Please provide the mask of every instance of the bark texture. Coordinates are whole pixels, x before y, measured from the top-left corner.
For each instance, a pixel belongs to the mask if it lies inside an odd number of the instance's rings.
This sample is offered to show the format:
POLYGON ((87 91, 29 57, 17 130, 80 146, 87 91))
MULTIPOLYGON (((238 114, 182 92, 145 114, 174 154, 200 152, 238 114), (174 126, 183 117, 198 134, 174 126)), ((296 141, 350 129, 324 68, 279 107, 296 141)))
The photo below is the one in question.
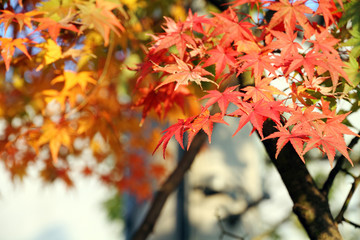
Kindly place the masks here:
POLYGON ((132 240, 145 240, 153 230, 156 222, 166 201, 169 196, 177 187, 179 185, 185 174, 189 169, 201 147, 205 143, 207 139, 207 135, 201 130, 195 137, 188 151, 186 151, 179 163, 173 172, 172 172, 156 194, 151 204, 148 212, 143 221, 132 237, 132 240))
MULTIPOLYGON (((282 150, 277 159, 275 159, 276 147, 277 138, 262 141, 271 160, 277 169, 285 185, 294 204, 293 211, 296 214, 311 240, 338 240, 342 239, 335 221, 330 211, 327 197, 316 185, 313 179, 309 173, 305 165, 298 156, 293 147, 288 143, 282 150)), ((266 121, 264 127, 264 136, 267 136, 275 131, 272 121, 266 121)))

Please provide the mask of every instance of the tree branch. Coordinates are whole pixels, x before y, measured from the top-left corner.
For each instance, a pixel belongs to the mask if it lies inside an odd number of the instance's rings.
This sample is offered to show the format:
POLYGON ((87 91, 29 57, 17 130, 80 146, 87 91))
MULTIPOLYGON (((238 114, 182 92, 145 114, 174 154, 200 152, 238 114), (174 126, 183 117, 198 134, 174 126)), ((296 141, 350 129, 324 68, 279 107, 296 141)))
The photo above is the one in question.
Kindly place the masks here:
MULTIPOLYGON (((342 154, 337 160, 335 167, 332 169, 330 173, 321 190, 323 194, 327 197, 329 193, 331 187, 338 173, 340 172, 345 161, 345 158, 342 154)), ((359 139, 359 137, 355 136, 351 141, 348 146, 348 148, 352 148, 358 143, 359 139)), ((358 135, 360 135, 360 131, 359 130, 358 135)))
POLYGON ((343 218, 343 222, 344 221, 348 223, 356 228, 360 228, 360 225, 349 220, 345 218, 343 218))
POLYGON ((145 240, 152 231, 164 205, 168 197, 177 187, 183 178, 185 174, 190 167, 194 160, 196 156, 207 139, 207 135, 201 130, 194 138, 190 147, 188 151, 185 152, 183 157, 179 162, 177 166, 162 185, 156 194, 151 204, 148 212, 143 221, 132 237, 132 240, 145 240))
POLYGON ((344 220, 344 214, 347 209, 351 199, 356 189, 360 182, 360 176, 354 178, 354 181, 350 190, 348 194, 340 211, 335 219, 336 222, 339 223, 344 220))
MULTIPOLYGON (((305 229, 310 238, 315 240, 335 240, 342 239, 335 222, 331 214, 327 198, 317 187, 313 179, 309 173, 305 165, 301 160, 292 146, 288 143, 281 151, 277 159, 275 157, 277 139, 267 139, 269 140, 262 141, 271 160, 277 169, 285 185, 294 204, 293 208, 293 212, 298 216, 299 220, 305 229)), ((263 132, 265 137, 276 131, 273 122, 268 120, 264 124, 263 132)))

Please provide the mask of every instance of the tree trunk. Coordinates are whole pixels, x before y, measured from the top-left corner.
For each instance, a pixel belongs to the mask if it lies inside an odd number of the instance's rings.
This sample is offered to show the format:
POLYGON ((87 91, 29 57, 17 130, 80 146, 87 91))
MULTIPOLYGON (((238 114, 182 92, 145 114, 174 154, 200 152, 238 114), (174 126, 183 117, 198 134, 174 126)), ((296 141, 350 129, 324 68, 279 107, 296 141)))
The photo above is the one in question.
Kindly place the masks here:
MULTIPOLYGON (((288 143, 281 151, 277 159, 275 159, 276 147, 277 138, 262 141, 271 160, 277 169, 285 185, 294 204, 293 211, 298 217, 301 223, 312 240, 338 240, 342 239, 338 229, 337 225, 332 216, 330 210, 327 197, 319 190, 304 164, 301 160, 292 146, 288 143)), ((274 123, 268 120, 264 125, 264 136, 267 136, 273 132, 275 132, 274 123)))

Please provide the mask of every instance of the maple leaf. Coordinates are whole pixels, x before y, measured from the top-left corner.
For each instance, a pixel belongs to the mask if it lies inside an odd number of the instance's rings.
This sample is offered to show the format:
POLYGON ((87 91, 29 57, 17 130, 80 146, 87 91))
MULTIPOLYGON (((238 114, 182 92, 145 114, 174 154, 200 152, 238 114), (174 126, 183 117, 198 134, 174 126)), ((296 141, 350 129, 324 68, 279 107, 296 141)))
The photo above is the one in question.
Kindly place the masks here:
POLYGON ((263 79, 256 78, 255 81, 255 86, 247 86, 241 90, 245 92, 244 99, 242 100, 246 101, 250 99, 251 99, 255 102, 262 100, 267 101, 272 101, 274 100, 273 95, 287 95, 275 87, 269 84, 273 81, 274 77, 270 77, 268 78, 261 78, 263 79))
POLYGON ((349 129, 346 125, 342 124, 342 123, 345 119, 351 112, 344 114, 337 115, 335 110, 332 111, 329 109, 330 103, 322 98, 321 99, 321 109, 324 115, 328 117, 326 121, 326 124, 324 124, 322 129, 321 129, 324 133, 324 135, 331 135, 335 137, 333 138, 343 138, 344 134, 357 136, 359 135, 355 133, 349 129))
POLYGON ((79 29, 82 30, 89 28, 93 28, 100 33, 104 40, 104 44, 106 47, 109 43, 110 30, 111 30, 120 37, 120 31, 125 31, 125 29, 118 19, 112 12, 113 9, 120 7, 120 5, 109 1, 103 0, 96 0, 96 4, 93 4, 93 2, 89 2, 83 1, 80 3, 76 4, 80 11, 79 15, 81 19, 81 23, 84 25, 79 29))
POLYGON ((175 90, 181 85, 188 85, 188 81, 192 81, 196 83, 201 87, 201 81, 213 83, 217 86, 219 85, 215 82, 202 76, 209 75, 213 76, 213 74, 207 71, 198 65, 195 68, 191 65, 183 61, 174 55, 175 61, 176 59, 176 64, 171 64, 164 66, 166 67, 155 66, 152 68, 156 71, 159 71, 167 73, 170 73, 170 76, 167 76, 165 80, 159 85, 154 89, 157 89, 163 86, 172 82, 176 82, 175 90))
MULTIPOLYGON (((137 71, 137 75, 138 77, 136 82, 136 86, 140 86, 139 85, 145 77, 153 71, 153 64, 157 65, 161 63, 162 62, 169 62, 167 58, 165 58, 166 53, 168 49, 164 49, 160 51, 156 51, 155 48, 151 48, 146 54, 146 58, 144 59, 142 63, 137 64, 137 67, 133 69, 129 69, 132 70, 137 71)), ((169 57, 173 58, 172 56, 169 57)))
POLYGON ((314 77, 315 67, 316 66, 323 63, 321 63, 321 59, 325 56, 321 53, 315 53, 314 51, 310 51, 304 56, 300 54, 297 54, 293 56, 288 58, 288 59, 290 63, 287 67, 287 69, 285 73, 285 76, 287 76, 292 72, 302 67, 303 67, 305 72, 310 79, 314 77))
POLYGON ((267 46, 267 48, 272 49, 281 49, 281 56, 283 57, 291 55, 296 55, 300 49, 302 49, 301 45, 298 43, 293 41, 297 38, 297 32, 290 31, 286 31, 286 33, 281 32, 277 31, 271 30, 271 34, 277 38, 277 40, 270 43, 271 44, 267 46))
POLYGON ((286 106, 281 106, 283 102, 268 102, 261 100, 255 103, 242 102, 236 106, 240 107, 230 115, 235 116, 239 115, 240 119, 239 124, 237 129, 233 135, 234 136, 250 121, 254 128, 254 130, 256 129, 261 137, 264 138, 262 130, 263 124, 267 118, 271 119, 276 123, 280 125, 281 124, 280 119, 280 113, 287 110, 286 106))
POLYGON ((338 54, 327 54, 319 61, 318 66, 318 72, 319 74, 323 74, 324 72, 328 71, 330 75, 332 82, 334 92, 338 84, 339 78, 340 73, 344 79, 352 86, 352 83, 343 68, 347 65, 343 62, 338 54))
POLYGON ((183 59, 185 51, 187 44, 191 45, 196 46, 196 44, 193 38, 186 33, 187 28, 190 28, 191 26, 187 21, 186 25, 184 22, 180 22, 176 23, 173 19, 166 17, 164 17, 166 21, 165 26, 162 28, 165 30, 165 34, 158 36, 160 37, 155 37, 155 51, 159 51, 163 49, 167 49, 174 45, 176 45, 178 51, 181 59, 183 59))
POLYGON ((211 137, 213 129, 213 124, 214 122, 219 123, 223 123, 227 125, 229 125, 228 123, 223 120, 223 118, 222 114, 218 113, 211 115, 210 114, 209 110, 205 109, 207 110, 202 111, 202 113, 196 117, 195 117, 190 126, 190 128, 188 136, 188 143, 187 148, 188 150, 190 146, 193 139, 198 132, 202 129, 208 136, 209 143, 211 143, 211 137))
POLYGON ((302 132, 299 132, 293 131, 290 133, 288 129, 282 126, 276 126, 276 128, 280 131, 271 134, 262 140, 266 140, 272 138, 278 138, 277 143, 277 150, 275 156, 275 158, 277 158, 283 147, 289 142, 290 142, 299 156, 301 160, 305 163, 305 161, 303 155, 303 149, 304 143, 307 139, 308 141, 308 136, 302 132))
POLYGON ((5 63, 6 69, 8 71, 10 67, 10 63, 15 51, 15 47, 19 49, 22 52, 30 59, 31 59, 31 57, 27 50, 27 46, 25 44, 31 43, 31 41, 25 38, 18 38, 14 39, 10 38, 0 38, 1 46, 0 45, 1 52, 1 56, 2 56, 5 63))
POLYGON ((45 144, 49 144, 49 146, 52 158, 54 162, 56 162, 58 157, 58 153, 61 146, 62 145, 63 145, 69 149, 71 149, 71 143, 70 128, 66 125, 62 125, 61 123, 57 124, 47 119, 41 128, 42 134, 37 142, 37 146, 41 146, 45 144))
MULTIPOLYGON (((328 27, 332 24, 334 23, 336 24, 334 17, 334 11, 335 13, 337 9, 335 4, 334 1, 324 0, 318 0, 318 7, 315 13, 314 14, 318 15, 322 15, 324 19, 326 27, 328 27)), ((340 0, 339 0, 339 4, 340 2, 342 6, 342 1, 340 0)))
POLYGON ((285 75, 289 75, 292 71, 296 70, 302 66, 304 67, 304 71, 306 72, 309 79, 313 79, 314 75, 316 65, 318 74, 322 74, 328 70, 331 77, 334 91, 337 86, 340 73, 351 86, 352 84, 348 77, 346 73, 342 68, 346 66, 342 61, 337 53, 335 54, 326 53, 310 51, 305 56, 305 57, 299 54, 289 58, 291 63, 287 66, 287 70, 285 75))
POLYGON ((227 108, 230 102, 234 103, 238 103, 240 101, 240 97, 243 96, 243 93, 237 91, 233 91, 239 86, 233 86, 225 89, 224 92, 220 92, 216 90, 211 90, 206 92, 209 93, 200 99, 204 99, 209 98, 209 99, 203 109, 207 109, 214 104, 217 103, 221 111, 223 117, 226 114, 227 108))
POLYGON ((50 36, 54 42, 55 42, 58 37, 60 33, 60 30, 63 29, 69 30, 77 33, 81 33, 80 32, 76 27, 75 25, 68 22, 58 22, 50 18, 33 18, 34 21, 36 21, 40 23, 33 33, 39 31, 46 30, 48 31, 50 36))
POLYGON ((267 52, 254 52, 256 51, 248 53, 245 55, 240 57, 239 60, 239 64, 238 75, 246 70, 246 69, 251 67, 251 70, 255 78, 259 78, 262 76, 265 69, 267 70, 275 76, 277 76, 276 71, 275 73, 276 69, 272 64, 277 60, 275 60, 275 56, 267 54, 269 53, 267 52))
POLYGON ((217 36, 223 34, 221 41, 223 46, 229 46, 232 42, 236 42, 242 40, 247 40, 251 41, 255 40, 255 39, 250 29, 255 26, 249 22, 243 21, 239 21, 238 17, 232 8, 228 8, 228 9, 220 14, 216 13, 213 13, 216 18, 213 19, 214 31, 210 34, 213 36, 217 36))
POLYGON ((269 24, 270 29, 276 28, 275 27, 280 24, 284 24, 286 31, 290 32, 294 30, 297 22, 302 26, 304 30, 305 36, 311 36, 313 33, 313 29, 305 14, 310 14, 314 12, 305 5, 306 0, 291 1, 287 0, 280 0, 275 2, 270 2, 269 0, 270 6, 264 7, 271 10, 276 11, 271 20, 269 24))
POLYGON ((305 76, 303 76, 304 80, 303 86, 304 85, 306 89, 317 91, 324 95, 328 95, 331 91, 332 88, 330 87, 325 87, 320 85, 326 80, 330 77, 315 77, 311 79, 309 79, 305 76))
POLYGON ((314 112, 314 110, 316 106, 314 105, 307 108, 303 111, 299 108, 294 109, 291 114, 292 114, 285 125, 286 128, 292 125, 297 125, 293 128, 301 128, 299 127, 305 126, 305 128, 310 128, 309 125, 312 125, 313 121, 316 120, 326 118, 326 115, 323 114, 318 112, 314 112))
POLYGON ((207 16, 198 16, 197 13, 193 14, 190 8, 188 12, 188 17, 187 17, 185 22, 184 23, 184 29, 190 29, 200 33, 205 34, 203 24, 207 24, 209 25, 211 24, 211 20, 207 18, 205 17, 207 16))
POLYGON ((304 100, 309 99, 317 99, 316 97, 312 96, 308 93, 305 91, 309 89, 301 85, 297 86, 295 82, 293 82, 291 86, 291 91, 290 95, 292 99, 293 103, 295 103, 297 99, 298 100, 304 105, 306 106, 310 105, 304 100))
POLYGON ((155 113, 161 118, 166 115, 169 110, 176 104, 184 111, 184 107, 185 97, 190 96, 190 91, 186 88, 180 86, 175 92, 174 88, 174 84, 169 84, 159 89, 155 90, 153 84, 146 88, 140 88, 139 91, 142 97, 133 105, 136 107, 143 106, 142 117, 142 121, 141 119, 140 125, 142 125, 146 117, 151 109, 154 109, 155 113))
POLYGON ((0 16, 0 24, 3 23, 4 23, 4 34, 5 34, 9 26, 12 22, 17 22, 19 25, 19 29, 22 30, 23 30, 24 23, 28 28, 32 29, 32 25, 31 22, 33 21, 32 17, 37 15, 44 14, 41 12, 39 12, 35 10, 24 13, 15 13, 11 11, 7 10, 0 10, 2 13, 0 16))
POLYGON ((170 140, 174 135, 176 137, 175 138, 182 148, 183 149, 184 149, 183 140, 183 136, 186 131, 190 128, 193 117, 189 118, 184 121, 184 119, 178 119, 178 123, 174 124, 162 132, 164 134, 162 138, 160 140, 153 153, 153 155, 162 143, 163 152, 163 156, 165 159, 166 149, 166 148, 170 140))
POLYGON ((220 45, 217 45, 215 49, 210 50, 206 53, 211 56, 205 61, 203 67, 206 67, 215 64, 215 78, 219 78, 221 74, 227 65, 232 66, 230 67, 235 67, 236 61, 235 57, 240 54, 231 48, 230 47, 225 49, 220 45))
POLYGON ((38 54, 38 56, 42 56, 42 62, 36 69, 36 71, 38 71, 42 69, 43 67, 56 61, 62 58, 62 52, 61 48, 56 42, 51 39, 46 39, 48 40, 44 43, 41 43, 36 46, 42 49, 42 52, 38 54))
POLYGON ((314 131, 310 131, 309 134, 310 138, 304 150, 303 151, 303 155, 311 149, 316 148, 327 154, 331 167, 333 164, 334 158, 337 150, 350 162, 353 167, 353 164, 348 153, 348 148, 343 138, 340 138, 340 139, 333 135, 328 135, 323 132, 314 131))
POLYGON ((82 91, 85 91, 87 85, 91 83, 92 84, 96 85, 97 81, 91 77, 92 73, 93 72, 86 71, 78 72, 78 73, 71 71, 64 71, 63 75, 60 75, 52 80, 50 84, 54 84, 58 82, 64 82, 64 90, 68 90, 78 85, 81 87, 82 91))
POLYGON ((45 98, 45 101, 48 103, 52 101, 56 101, 60 104, 62 112, 63 111, 64 111, 66 106, 65 105, 67 101, 67 99, 70 104, 70 106, 74 106, 76 102, 78 93, 79 94, 81 94, 81 92, 75 91, 71 91, 68 89, 62 89, 62 91, 58 91, 53 89, 42 90, 42 94, 45 98))
POLYGON ((315 32, 315 39, 317 40, 308 40, 308 42, 313 43, 313 51, 317 52, 321 50, 325 53, 330 55, 330 53, 337 55, 339 55, 338 54, 337 50, 332 46, 335 46, 340 40, 335 38, 329 33, 327 29, 322 29, 324 30, 320 32, 321 33, 315 32))

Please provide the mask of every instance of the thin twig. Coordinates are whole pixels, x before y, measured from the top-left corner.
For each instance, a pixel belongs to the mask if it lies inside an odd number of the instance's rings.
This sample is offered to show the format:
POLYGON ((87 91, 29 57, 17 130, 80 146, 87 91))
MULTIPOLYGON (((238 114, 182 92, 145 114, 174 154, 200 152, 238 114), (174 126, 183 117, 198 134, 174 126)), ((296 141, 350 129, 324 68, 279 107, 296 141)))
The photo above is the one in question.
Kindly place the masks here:
POLYGON ((291 211, 287 216, 280 221, 278 222, 274 225, 268 230, 253 238, 251 239, 254 240, 260 240, 264 239, 269 236, 275 233, 278 228, 283 224, 288 221, 293 214, 291 211))
POLYGON ((257 206, 264 200, 269 199, 269 196, 265 194, 263 196, 256 200, 248 203, 246 207, 246 208, 241 211, 237 213, 235 213, 221 219, 223 221, 227 219, 228 217, 235 216, 241 216, 243 215, 252 208, 253 208, 257 206))
POLYGON ((360 228, 360 224, 355 223, 343 217, 343 221, 348 223, 356 228, 360 228))
POLYGON ((356 189, 360 182, 360 176, 359 176, 355 178, 354 177, 354 181, 349 192, 347 197, 344 202, 344 203, 340 211, 335 219, 336 222, 339 223, 342 221, 344 221, 344 214, 347 209, 351 199, 356 189))

